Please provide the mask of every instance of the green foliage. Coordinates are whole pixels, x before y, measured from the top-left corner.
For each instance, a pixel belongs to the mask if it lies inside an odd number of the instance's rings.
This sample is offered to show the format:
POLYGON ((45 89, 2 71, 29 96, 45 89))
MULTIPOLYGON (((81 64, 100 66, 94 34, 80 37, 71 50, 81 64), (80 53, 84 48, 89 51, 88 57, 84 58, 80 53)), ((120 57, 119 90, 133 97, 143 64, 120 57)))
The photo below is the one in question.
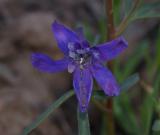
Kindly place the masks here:
POLYGON ((159 64, 157 65, 159 69, 160 67, 160 27, 158 30, 158 35, 156 39, 156 41, 157 39, 155 48, 156 52, 156 62, 155 63, 159 64))
POLYGON ((123 73, 123 77, 125 78, 133 72, 134 72, 134 71, 136 67, 140 62, 143 58, 145 54, 149 48, 148 47, 148 42, 145 41, 143 42, 138 46, 137 45, 137 49, 136 47, 135 50, 133 54, 129 57, 124 68, 123 73))
POLYGON ((154 103, 153 96, 150 94, 146 94, 146 95, 143 101, 140 112, 141 114, 141 126, 142 124, 141 132, 142 134, 149 135, 151 125, 153 112, 154 105, 153 107, 154 103))
POLYGON ((121 18, 120 17, 121 5, 121 1, 119 0, 114 0, 114 4, 113 2, 114 5, 113 9, 114 7, 114 18, 116 25, 120 22, 121 18))
MULTIPOLYGON (((68 92, 62 96, 56 101, 48 107, 48 109, 39 116, 31 125, 26 128, 25 129, 22 134, 22 135, 26 135, 28 134, 34 129, 42 123, 49 115, 63 103, 72 96, 74 95, 74 92, 72 91, 70 91, 68 92)), ((77 112, 78 120, 79 131, 79 135, 88 135, 90 134, 89 123, 88 116, 87 112, 85 113, 80 112, 78 108, 77 112)), ((138 82, 139 78, 137 74, 135 74, 133 75, 127 79, 122 83, 121 88, 126 90, 133 86, 134 85, 138 82)), ((102 90, 97 90, 99 91, 94 91, 92 97, 96 99, 105 100, 107 99, 107 97, 102 90)))
POLYGON ((138 7, 138 9, 134 15, 132 19, 132 20, 141 19, 147 18, 160 17, 160 2, 158 1, 156 2, 155 2, 144 4, 141 5, 139 9, 138 7))
POLYGON ((79 106, 77 110, 78 123, 78 127, 79 133, 78 131, 79 135, 90 135, 90 128, 88 114, 87 112, 82 112, 79 110, 79 106))
POLYGON ((119 81, 121 82, 127 77, 134 72, 135 69, 140 62, 146 54, 147 53, 149 49, 148 42, 144 41, 146 42, 143 42, 135 48, 134 52, 129 56, 124 66, 123 65, 123 69, 121 69, 120 64, 120 59, 117 59, 114 64, 114 72, 116 75, 119 81))
POLYGON ((131 9, 133 7, 134 1, 132 0, 124 0, 123 2, 125 10, 125 15, 128 15, 128 13, 131 9))
MULTIPOLYGON (((146 83, 144 88, 143 89, 143 97, 140 104, 139 105, 140 110, 135 113, 135 109, 136 109, 132 104, 135 91, 140 90, 140 88, 135 87, 133 92, 131 93, 125 93, 121 94, 121 96, 116 98, 114 105, 114 107, 115 115, 119 124, 124 130, 127 134, 135 135, 143 135, 141 134, 149 135, 151 134, 151 130, 153 118, 153 114, 155 113, 155 109, 158 105, 159 107, 159 102, 156 102, 156 101, 158 97, 158 91, 160 87, 160 75, 159 68, 156 68, 160 60, 158 51, 159 49, 159 40, 157 35, 157 40, 156 44, 154 44, 151 46, 157 48, 153 59, 151 55, 148 41, 144 41, 138 45, 138 46, 133 53, 128 59, 123 68, 120 67, 120 60, 116 61, 114 66, 114 70, 117 76, 120 81, 124 80, 124 78, 132 73, 142 60, 146 62, 145 68, 146 70, 146 76, 149 76, 150 81, 153 81, 153 85, 149 86, 146 83), (137 113, 139 113, 138 116, 137 118, 137 113)), ((154 135, 159 135, 160 132, 157 131, 152 133, 154 135)), ((160 116, 157 118, 160 119, 160 116)), ((157 114, 159 111, 158 109, 157 114)))
POLYGON ((74 95, 74 92, 72 91, 70 91, 66 93, 62 96, 56 101, 48 107, 48 109, 37 118, 31 125, 24 129, 23 133, 21 134, 23 135, 27 135, 34 129, 38 126, 46 119, 47 119, 48 116, 63 103, 72 96, 74 95))
MULTIPOLYGON (((126 7, 125 5, 125 13, 127 13, 123 18, 123 19, 119 25, 117 32, 115 34, 116 36, 120 36, 126 29, 131 22, 135 20, 140 19, 151 18, 160 17, 160 12, 159 14, 160 8, 160 3, 159 1, 155 2, 146 3, 142 3, 143 0, 137 0, 133 1, 127 0, 125 2, 126 7)), ((117 18, 120 18, 117 16, 116 14, 117 18)), ((120 13, 120 10, 119 11, 120 13)))
POLYGON ((131 105, 131 102, 130 97, 125 94, 124 94, 119 97, 117 97, 114 103, 114 113, 117 119, 117 121, 122 128, 124 129, 127 134, 134 135, 140 135, 140 131, 139 126, 136 120, 136 116, 134 114, 133 109, 131 105))
POLYGON ((128 90, 137 83, 140 79, 138 73, 137 73, 135 74, 134 74, 127 78, 121 85, 121 90, 128 90))

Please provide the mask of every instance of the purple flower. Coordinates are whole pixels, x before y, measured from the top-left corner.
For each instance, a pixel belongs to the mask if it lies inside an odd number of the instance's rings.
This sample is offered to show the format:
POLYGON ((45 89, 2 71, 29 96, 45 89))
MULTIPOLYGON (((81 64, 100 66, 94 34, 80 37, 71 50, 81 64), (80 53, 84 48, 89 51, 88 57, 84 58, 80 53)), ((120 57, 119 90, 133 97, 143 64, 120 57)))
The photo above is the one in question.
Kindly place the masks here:
POLYGON ((93 77, 97 81, 100 87, 102 88, 106 95, 111 96, 116 96, 120 93, 120 88, 116 80, 112 74, 103 64, 103 62, 111 60, 119 55, 123 50, 127 48, 127 43, 123 37, 120 37, 113 40, 109 42, 105 43, 92 47, 90 47, 89 43, 84 37, 82 29, 79 29, 75 32, 71 30, 65 26, 55 21, 52 26, 52 29, 55 37, 57 41, 59 47, 64 54, 64 58, 60 60, 55 61, 51 58, 48 56, 43 54, 37 53, 32 54, 32 63, 34 67, 41 71, 53 73, 61 71, 68 69, 68 72, 73 73, 73 85, 79 104, 81 111, 84 112, 86 111, 89 103, 92 91, 93 85, 93 77))

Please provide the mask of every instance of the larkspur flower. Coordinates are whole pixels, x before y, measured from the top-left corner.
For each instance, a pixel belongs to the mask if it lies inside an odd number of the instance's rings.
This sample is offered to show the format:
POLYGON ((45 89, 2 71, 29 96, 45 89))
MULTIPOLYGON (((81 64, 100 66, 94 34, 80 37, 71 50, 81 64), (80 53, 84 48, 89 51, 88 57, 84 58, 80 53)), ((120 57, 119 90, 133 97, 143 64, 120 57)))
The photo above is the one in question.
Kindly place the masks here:
POLYGON ((111 60, 119 55, 123 50, 127 48, 127 43, 123 37, 119 37, 109 42, 105 43, 92 47, 90 47, 89 43, 84 37, 82 29, 79 29, 74 32, 65 26, 55 21, 52 26, 52 29, 55 37, 57 41, 59 47, 64 54, 64 55, 63 59, 55 61, 53 59, 46 55, 38 53, 33 53, 32 56, 32 63, 34 67, 41 71, 53 73, 66 70, 67 68, 69 73, 73 73, 73 86, 79 103, 80 109, 83 113, 84 112, 86 111, 89 103, 92 91, 93 83, 93 77, 97 81, 100 87, 102 88, 106 95, 111 96, 117 96, 120 92, 120 88, 115 78, 112 74, 110 70, 103 66, 103 62, 111 60))

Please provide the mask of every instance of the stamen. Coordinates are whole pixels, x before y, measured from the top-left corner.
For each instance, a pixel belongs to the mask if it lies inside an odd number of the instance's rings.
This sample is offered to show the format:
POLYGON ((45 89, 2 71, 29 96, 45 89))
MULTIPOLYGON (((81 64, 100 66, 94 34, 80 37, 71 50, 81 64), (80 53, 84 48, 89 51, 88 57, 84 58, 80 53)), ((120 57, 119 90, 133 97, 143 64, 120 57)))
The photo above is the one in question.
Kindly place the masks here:
POLYGON ((94 57, 98 59, 99 59, 99 54, 100 56, 99 52, 94 50, 93 53, 94 57))
POLYGON ((80 69, 83 69, 84 68, 82 64, 80 64, 80 69))
POLYGON ((82 49, 78 49, 75 51, 79 54, 85 54, 86 52, 86 51, 82 49))
POLYGON ((68 66, 68 71, 69 73, 73 73, 75 69, 75 65, 71 63, 69 63, 68 66))
MULTIPOLYGON (((77 48, 76 50, 75 45, 75 44, 71 42, 68 44, 69 52, 69 56, 75 63, 73 64, 77 64, 80 68, 80 69, 84 69, 84 67, 88 65, 90 62, 91 55, 90 52, 90 48, 77 48)), ((68 72, 72 73, 73 72, 75 67, 71 65, 68 65, 68 72)))
POLYGON ((69 56, 74 59, 76 58, 76 53, 71 51, 69 51, 69 56))
POLYGON ((80 63, 81 65, 84 61, 84 58, 80 58, 80 63))

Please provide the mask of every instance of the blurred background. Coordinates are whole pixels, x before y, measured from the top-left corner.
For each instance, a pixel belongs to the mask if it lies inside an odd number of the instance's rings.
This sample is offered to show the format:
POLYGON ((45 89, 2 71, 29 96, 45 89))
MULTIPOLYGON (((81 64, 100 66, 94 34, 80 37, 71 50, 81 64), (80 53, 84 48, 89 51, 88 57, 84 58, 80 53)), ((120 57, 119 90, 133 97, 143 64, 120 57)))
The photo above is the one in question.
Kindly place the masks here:
MULTIPOLYGON (((32 67, 30 58, 32 52, 40 52, 48 54, 54 59, 58 59, 63 56, 58 48, 51 30, 51 25, 55 19, 73 28, 73 29, 79 26, 84 26, 86 36, 91 43, 101 43, 106 41, 106 26, 105 7, 104 0, 0 0, 0 135, 20 135, 23 129, 28 125, 53 102, 65 92, 72 88, 72 76, 66 72, 54 74, 48 74, 39 72, 32 67)), ((137 72, 140 74, 140 82, 128 91, 122 93, 119 97, 115 98, 114 109, 117 135, 149 135, 152 131, 152 127, 160 118, 160 100, 159 96, 160 84, 160 20, 155 18, 150 19, 143 19, 132 22, 123 34, 129 43, 128 49, 118 58, 113 63, 113 71, 116 76, 118 81, 121 82, 129 76, 137 72)), ((75 97, 73 97, 64 104, 52 115, 29 135, 76 135, 77 131, 76 108, 77 102, 75 97)), ((91 126, 92 135, 99 135, 102 131, 102 120, 101 113, 98 108, 91 103, 89 110, 89 114, 91 126)), ((133 1, 127 2, 127 0, 114 0, 114 13, 116 26, 118 26, 125 15, 133 4, 133 1)), ((144 0, 145 3, 160 2, 159 0, 144 0)))

